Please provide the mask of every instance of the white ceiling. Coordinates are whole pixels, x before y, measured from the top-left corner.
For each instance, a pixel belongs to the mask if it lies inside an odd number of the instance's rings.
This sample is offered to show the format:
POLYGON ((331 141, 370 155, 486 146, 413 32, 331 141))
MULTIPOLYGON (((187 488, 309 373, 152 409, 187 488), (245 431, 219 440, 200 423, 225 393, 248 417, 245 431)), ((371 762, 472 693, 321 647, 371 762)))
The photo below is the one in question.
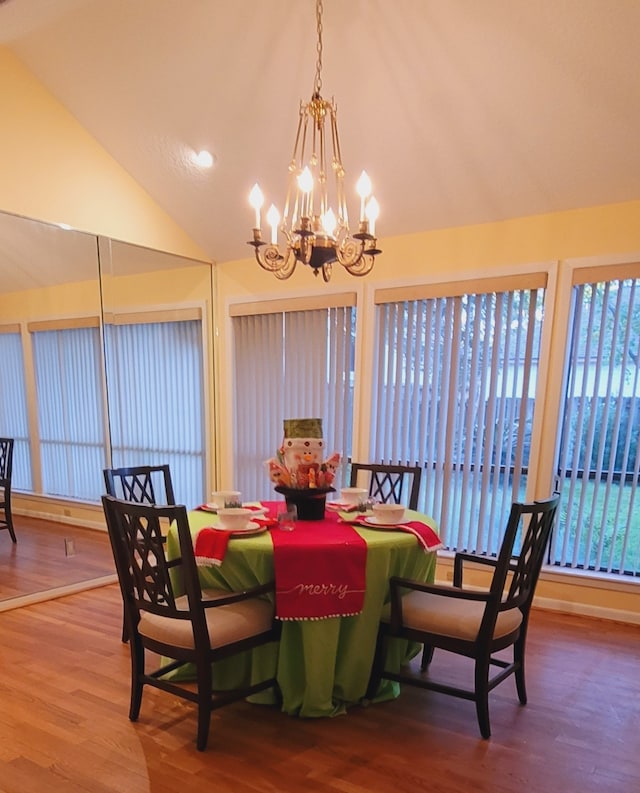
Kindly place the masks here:
MULTIPOLYGON (((336 98, 348 189, 366 167, 383 211, 377 224, 382 248, 386 236, 640 198, 640 0, 325 0, 323 96, 336 98)), ((270 200, 282 206, 300 99, 309 100, 313 87, 316 57, 314 0, 23 0, 0 2, 0 38, 215 261, 247 257, 252 219, 246 196, 257 179, 270 200), (219 158, 215 168, 201 172, 189 162, 191 151, 208 148, 219 158)))

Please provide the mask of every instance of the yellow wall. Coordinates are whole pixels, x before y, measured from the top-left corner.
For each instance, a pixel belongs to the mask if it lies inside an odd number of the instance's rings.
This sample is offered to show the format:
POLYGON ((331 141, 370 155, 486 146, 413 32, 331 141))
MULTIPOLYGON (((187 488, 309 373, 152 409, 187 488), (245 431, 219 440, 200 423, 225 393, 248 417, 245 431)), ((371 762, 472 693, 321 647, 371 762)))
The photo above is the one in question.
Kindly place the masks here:
POLYGON ((25 322, 64 317, 87 316, 99 316, 101 311, 100 290, 99 291, 98 279, 23 291, 15 293, 0 293, 0 322, 4 323, 25 322))
POLYGON ((77 229, 199 259, 209 258, 133 179, 86 131, 62 105, 54 99, 10 51, 0 46, 0 106, 3 112, 0 129, 0 210, 53 223, 66 223, 77 229))
POLYGON ((414 279, 442 280, 486 274, 488 268, 493 271, 526 263, 553 262, 570 258, 617 254, 640 254, 640 200, 630 202, 514 219, 500 222, 431 231, 378 240, 383 252, 377 259, 372 273, 364 279, 352 278, 336 264, 329 287, 313 276, 310 269, 299 266, 288 281, 277 281, 271 273, 261 270, 253 258, 225 263, 219 267, 220 295, 222 301, 229 297, 313 291, 330 288, 337 284, 351 289, 360 282, 375 286, 385 285, 389 281, 414 279))

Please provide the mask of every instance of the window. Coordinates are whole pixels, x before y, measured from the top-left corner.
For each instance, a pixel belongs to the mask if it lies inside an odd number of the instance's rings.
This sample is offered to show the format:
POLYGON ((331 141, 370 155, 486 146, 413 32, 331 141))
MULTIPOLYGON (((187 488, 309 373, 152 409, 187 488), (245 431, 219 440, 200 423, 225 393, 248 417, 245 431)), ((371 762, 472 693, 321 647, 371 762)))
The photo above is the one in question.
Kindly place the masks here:
POLYGON ((376 294, 377 310, 370 458, 376 462, 422 465, 423 469, 419 508, 437 519, 443 540, 449 548, 494 554, 499 546, 512 501, 525 498, 542 324, 544 274, 532 274, 511 285, 507 279, 485 284, 475 282, 476 290, 466 292, 464 283, 435 285, 433 295, 409 300, 416 288, 379 290, 376 294))
POLYGON ((15 326, 0 326, 0 359, 3 363, 3 373, 0 379, 0 436, 14 438, 14 447, 12 481, 13 489, 32 490, 31 455, 30 451, 24 365, 20 326, 15 326))
MULTIPOLYGON (((105 438, 100 341, 98 322, 88 319, 85 326, 59 329, 38 330, 38 323, 29 326, 32 336, 33 355, 35 371, 42 479, 42 492, 49 495, 97 501, 103 491, 102 470, 105 464, 105 438)), ((44 328, 51 323, 42 323, 44 328)))
POLYGON ((355 310, 352 304, 297 310, 273 310, 268 313, 251 313, 251 304, 232 307, 235 353, 235 401, 236 409, 234 439, 235 462, 234 483, 248 498, 273 498, 273 485, 269 479, 265 461, 274 456, 283 439, 283 420, 287 418, 322 418, 327 457, 335 450, 347 458, 351 450, 351 431, 353 412, 353 369, 355 342, 355 310))
POLYGON ((557 530, 552 542, 551 559, 555 565, 618 574, 640 576, 640 504, 637 497, 640 461, 640 278, 576 283, 573 288, 571 334, 569 345, 569 361, 558 464, 558 486, 561 492, 561 507, 557 530))
POLYGON ((153 312, 129 317, 125 314, 113 318, 114 324, 105 325, 106 361, 113 467, 166 464, 170 465, 176 500, 191 508, 203 502, 205 494, 205 436, 202 325, 198 309, 174 312, 174 318, 166 321, 150 321, 159 317, 153 312))

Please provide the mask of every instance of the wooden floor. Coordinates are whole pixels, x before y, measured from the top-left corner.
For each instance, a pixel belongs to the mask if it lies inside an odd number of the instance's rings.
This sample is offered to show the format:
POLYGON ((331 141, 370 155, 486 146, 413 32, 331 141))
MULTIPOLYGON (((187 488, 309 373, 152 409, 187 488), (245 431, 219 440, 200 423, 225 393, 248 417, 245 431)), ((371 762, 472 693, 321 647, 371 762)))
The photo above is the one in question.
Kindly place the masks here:
POLYGON ((13 521, 18 543, 12 543, 8 530, 0 531, 0 600, 22 597, 34 593, 65 586, 115 573, 114 564, 107 533, 45 520, 16 516, 13 521))
MULTIPOLYGON (((418 791, 495 793, 528 792, 630 793, 640 789, 640 631, 639 627, 533 611, 528 652, 529 705, 519 707, 512 678, 491 694, 492 739, 479 738, 473 704, 430 692, 405 688, 396 701, 356 708, 335 719, 299 720, 273 709, 238 702, 213 714, 209 751, 200 754, 195 748, 196 715, 192 706, 159 691, 146 690, 139 722, 128 722, 129 649, 120 642, 121 606, 116 584, 0 614, 0 793, 147 793, 159 793, 331 791, 337 793, 414 793, 418 791)), ((444 666, 446 656, 437 652, 433 663, 444 666)))

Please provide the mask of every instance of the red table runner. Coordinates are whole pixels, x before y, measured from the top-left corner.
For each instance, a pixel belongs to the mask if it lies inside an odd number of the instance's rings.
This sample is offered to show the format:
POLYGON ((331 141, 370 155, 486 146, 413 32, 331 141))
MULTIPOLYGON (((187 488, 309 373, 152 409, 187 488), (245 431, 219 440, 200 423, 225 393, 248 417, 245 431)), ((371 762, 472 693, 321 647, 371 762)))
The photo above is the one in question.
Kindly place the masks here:
MULTIPOLYGON (((281 620, 314 619, 355 615, 362 611, 366 582, 366 543, 354 528, 347 524, 338 522, 338 515, 328 514, 322 521, 297 521, 295 530, 289 532, 275 529, 271 533, 273 542, 276 591, 276 616, 281 620)), ((269 515, 276 516, 278 507, 282 510, 283 504, 269 503, 269 515)))

